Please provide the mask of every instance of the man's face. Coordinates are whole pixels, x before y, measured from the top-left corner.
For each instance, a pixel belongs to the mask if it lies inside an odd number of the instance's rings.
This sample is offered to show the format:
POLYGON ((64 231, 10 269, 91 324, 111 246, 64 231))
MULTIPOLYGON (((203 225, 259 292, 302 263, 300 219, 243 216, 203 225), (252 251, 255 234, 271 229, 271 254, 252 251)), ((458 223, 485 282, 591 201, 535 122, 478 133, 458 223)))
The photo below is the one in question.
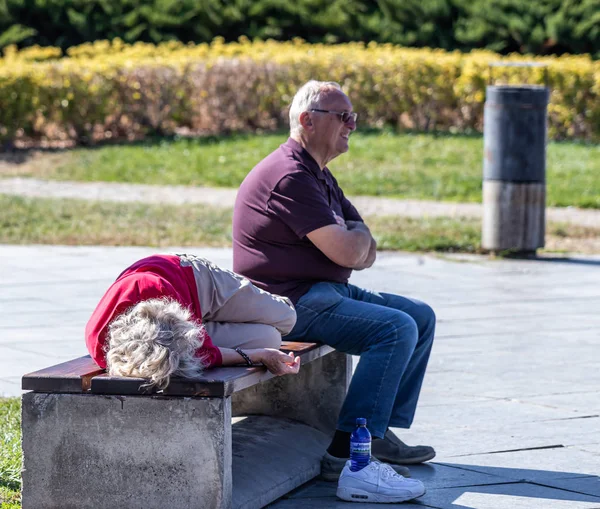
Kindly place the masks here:
MULTIPOLYGON (((349 134, 356 129, 356 122, 351 119, 345 123, 341 120, 340 115, 332 113, 316 112, 311 112, 311 119, 314 125, 313 138, 313 142, 317 147, 320 153, 326 156, 326 160, 329 161, 341 154, 347 152, 349 148, 349 134)), ((321 102, 318 109, 340 112, 352 112, 352 105, 348 97, 342 92, 337 90, 333 90, 326 95, 321 102)))

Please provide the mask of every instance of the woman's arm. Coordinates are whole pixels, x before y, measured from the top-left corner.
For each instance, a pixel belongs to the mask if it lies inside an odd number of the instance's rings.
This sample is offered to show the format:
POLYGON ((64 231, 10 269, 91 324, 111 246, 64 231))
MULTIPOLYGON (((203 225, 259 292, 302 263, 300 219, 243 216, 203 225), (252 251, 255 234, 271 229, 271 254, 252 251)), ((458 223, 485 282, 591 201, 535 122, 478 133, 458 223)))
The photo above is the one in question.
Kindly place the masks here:
MULTIPOLYGON (((298 373, 300 366, 300 357, 295 357, 291 351, 288 355, 278 350, 269 348, 261 349, 249 349, 244 351, 254 364, 262 364, 272 373, 277 376, 298 373)), ((222 366, 228 366, 240 364, 245 364, 245 359, 233 349, 225 348, 219 348, 222 356, 222 366)))

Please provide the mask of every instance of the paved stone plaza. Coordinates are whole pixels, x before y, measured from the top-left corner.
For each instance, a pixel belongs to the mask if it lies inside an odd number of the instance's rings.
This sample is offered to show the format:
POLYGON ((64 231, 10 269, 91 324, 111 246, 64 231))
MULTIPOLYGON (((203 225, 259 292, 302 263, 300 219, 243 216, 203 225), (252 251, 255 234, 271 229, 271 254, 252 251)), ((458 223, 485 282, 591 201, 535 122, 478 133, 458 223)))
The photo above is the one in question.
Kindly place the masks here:
MULTIPOLYGON (((480 257, 441 258, 432 256, 382 253, 373 269, 353 275, 353 283, 419 298, 431 304, 438 314, 438 333, 415 422, 411 431, 398 431, 401 438, 410 443, 430 444, 439 452, 432 464, 410 468, 414 476, 423 480, 429 492, 406 508, 427 507, 443 509, 600 509, 600 257, 548 258, 533 261, 491 260, 480 257)), ((157 250, 150 248, 60 247, 48 246, 0 246, 0 395, 19 396, 21 375, 86 353, 83 337, 84 324, 104 291, 126 265, 157 250)), ((271 506, 278 509, 351 507, 335 498, 335 484, 315 480, 271 506)), ((196 253, 227 267, 232 266, 230 249, 184 249, 171 251, 196 253)), ((356 507, 376 507, 368 503, 356 507)))

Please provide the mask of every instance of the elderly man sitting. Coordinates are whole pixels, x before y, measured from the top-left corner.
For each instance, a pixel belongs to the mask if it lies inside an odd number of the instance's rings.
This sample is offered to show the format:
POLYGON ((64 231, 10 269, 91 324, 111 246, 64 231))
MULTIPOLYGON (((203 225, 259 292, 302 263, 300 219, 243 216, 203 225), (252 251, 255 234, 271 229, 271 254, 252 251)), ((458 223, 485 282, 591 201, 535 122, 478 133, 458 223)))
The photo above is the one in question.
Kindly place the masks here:
MULTIPOLYGON (((332 441, 322 461, 322 474, 326 479, 337 480, 350 454, 349 438, 358 417, 364 417, 373 436, 372 451, 375 457, 392 464, 395 470, 407 476, 408 470, 404 465, 431 460, 436 454, 430 446, 407 446, 390 431, 389 427, 408 428, 412 423, 434 336, 435 314, 424 302, 396 295, 365 290, 348 283, 352 270, 362 270, 372 266, 376 257, 376 243, 359 213, 345 196, 326 164, 349 149, 349 137, 356 128, 357 116, 349 99, 337 83, 310 81, 299 89, 290 107, 290 139, 258 164, 246 177, 239 190, 235 205, 233 223, 234 269, 261 288, 290 298, 297 308, 297 322, 288 337, 293 340, 320 341, 346 353, 360 356, 332 441)), ((410 492, 417 497, 418 487, 410 492)))

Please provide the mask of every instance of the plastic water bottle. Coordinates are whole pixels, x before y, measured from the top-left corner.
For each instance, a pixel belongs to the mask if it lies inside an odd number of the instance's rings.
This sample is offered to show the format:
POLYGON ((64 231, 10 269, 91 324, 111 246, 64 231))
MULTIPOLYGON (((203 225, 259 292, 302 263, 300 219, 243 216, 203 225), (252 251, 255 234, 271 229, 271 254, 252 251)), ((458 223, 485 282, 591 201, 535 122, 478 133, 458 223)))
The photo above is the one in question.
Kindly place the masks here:
POLYGON ((359 471, 370 463, 371 451, 371 435, 366 426, 367 422, 366 418, 357 418, 356 423, 357 427, 352 433, 350 439, 350 458, 351 462, 350 469, 352 471, 359 471))

